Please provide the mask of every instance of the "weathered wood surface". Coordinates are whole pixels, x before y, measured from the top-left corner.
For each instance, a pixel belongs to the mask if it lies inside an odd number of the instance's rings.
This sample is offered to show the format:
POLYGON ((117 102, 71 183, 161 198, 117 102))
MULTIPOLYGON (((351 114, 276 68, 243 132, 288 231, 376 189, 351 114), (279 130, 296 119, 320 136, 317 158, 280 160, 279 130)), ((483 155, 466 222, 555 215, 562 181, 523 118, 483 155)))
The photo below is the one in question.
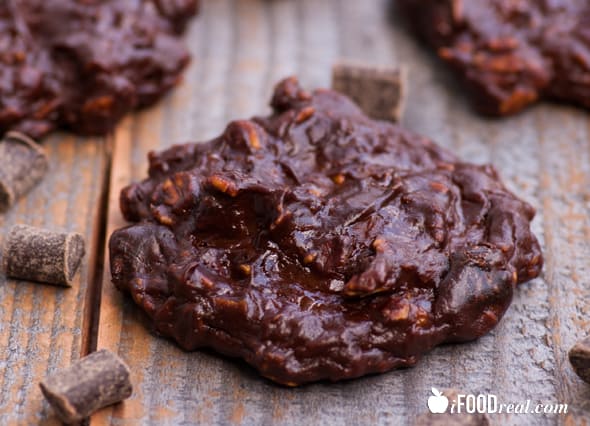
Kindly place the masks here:
POLYGON ((500 402, 557 402, 570 404, 568 416, 513 415, 491 417, 496 424, 540 425, 583 424, 590 420, 590 388, 575 377, 567 361, 567 349, 590 329, 590 290, 587 275, 590 252, 590 180, 589 113, 564 106, 542 105, 516 117, 503 120, 486 120, 472 114, 452 77, 403 28, 398 17, 393 24, 387 17, 388 0, 204 0, 201 14, 196 20, 188 36, 195 59, 182 86, 158 107, 127 120, 116 133, 107 235, 124 224, 118 209, 118 194, 123 185, 146 176, 146 152, 190 140, 205 140, 220 133, 229 120, 264 113, 273 84, 284 76, 296 73, 307 88, 329 86, 330 65, 340 58, 379 64, 408 64, 410 85, 403 125, 429 136, 473 162, 493 162, 501 172, 508 186, 539 209, 533 226, 544 247, 546 265, 543 277, 521 286, 507 315, 492 333, 473 343, 440 347, 425 357, 416 368, 335 384, 317 384, 289 390, 263 380, 249 366, 205 352, 184 353, 170 342, 151 336, 134 304, 113 289, 106 269, 103 285, 98 347, 117 351, 131 366, 136 391, 130 400, 93 416, 92 425, 273 424, 409 424, 416 415, 425 411, 431 385, 441 389, 453 387, 469 393, 489 392, 497 395, 500 402))
POLYGON ((14 224, 26 224, 52 229, 80 232, 86 239, 86 255, 70 289, 9 279, 0 274, 0 425, 22 424, 56 425, 60 423, 44 401, 38 385, 39 381, 49 373, 79 358, 93 344, 90 340, 92 290, 95 274, 100 225, 102 210, 100 201, 107 170, 107 143, 101 139, 78 139, 72 136, 62 134, 53 136, 43 143, 48 153, 50 169, 42 183, 5 214, 0 214, 0 242, 14 224))

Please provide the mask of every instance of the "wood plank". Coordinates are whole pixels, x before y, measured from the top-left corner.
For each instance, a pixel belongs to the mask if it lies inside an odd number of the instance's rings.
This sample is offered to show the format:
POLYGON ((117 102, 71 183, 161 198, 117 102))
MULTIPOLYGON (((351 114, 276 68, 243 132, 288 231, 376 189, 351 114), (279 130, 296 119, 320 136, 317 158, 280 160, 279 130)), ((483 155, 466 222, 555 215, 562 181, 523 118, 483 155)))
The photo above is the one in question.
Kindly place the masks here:
POLYGON ((96 274, 97 249, 101 246, 96 243, 100 233, 101 213, 100 201, 107 170, 107 142, 102 139, 80 139, 70 135, 58 134, 43 143, 50 160, 50 171, 42 183, 5 214, 0 216, 0 236, 4 236, 14 224, 28 224, 36 226, 79 232, 85 236, 87 253, 71 289, 8 279, 0 274, 0 390, 0 424, 60 424, 44 402, 37 384, 47 374, 77 359, 88 350, 91 343, 90 331, 92 320, 91 311, 87 305, 94 302, 86 297, 96 274))
POLYGON ((118 208, 119 190, 130 182, 145 178, 146 152, 189 140, 205 140, 220 133, 228 120, 264 113, 275 81, 295 73, 307 87, 329 86, 330 65, 339 58, 385 65, 408 64, 410 84, 404 126, 431 137, 471 162, 492 162, 498 167, 508 187, 534 205, 539 211, 532 225, 542 243, 546 259, 545 275, 520 287, 506 316, 493 332, 473 343, 439 347, 413 368, 336 384, 316 384, 289 390, 263 380, 251 368, 205 351, 187 353, 149 333, 137 308, 113 288, 107 271, 103 287, 98 347, 117 351, 131 366, 137 390, 129 401, 94 415, 92 425, 145 424, 386 424, 405 425, 425 410, 431 386, 497 394, 499 402, 569 403, 571 412, 566 416, 494 416, 498 424, 530 425, 585 424, 590 418, 590 389, 573 375, 566 358, 567 348, 589 328, 590 292, 585 279, 590 251, 589 126, 588 113, 567 107, 543 105, 506 120, 485 120, 473 114, 453 77, 409 34, 401 19, 388 20, 388 0, 274 0, 204 0, 202 11, 187 37, 195 58, 183 85, 159 107, 127 120, 116 134, 107 235, 124 224, 118 208))

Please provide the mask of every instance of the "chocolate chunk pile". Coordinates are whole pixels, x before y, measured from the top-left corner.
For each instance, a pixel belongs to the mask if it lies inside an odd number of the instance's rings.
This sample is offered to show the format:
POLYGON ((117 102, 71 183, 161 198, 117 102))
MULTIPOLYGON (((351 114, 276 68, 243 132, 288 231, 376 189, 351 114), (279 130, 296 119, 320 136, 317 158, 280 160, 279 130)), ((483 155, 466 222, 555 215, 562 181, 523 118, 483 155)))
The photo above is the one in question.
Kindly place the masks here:
POLYGON ((179 81, 181 72, 189 60, 188 53, 178 37, 183 31, 188 21, 197 11, 197 0, 8 0, 0 2, 0 134, 10 130, 19 130, 36 139, 57 128, 69 129, 80 134, 103 134, 111 130, 121 117, 131 110, 152 104, 179 81))
POLYGON ((481 112, 492 115, 506 115, 514 113, 541 98, 570 102, 590 109, 590 3, 585 0, 471 0, 467 1, 451 0, 395 0, 406 13, 416 31, 431 45, 436 48, 439 56, 461 76, 474 99, 474 105, 481 112))
POLYGON ((289 386, 323 379, 340 380, 415 364, 420 356, 440 343, 473 340, 494 328, 508 307, 517 284, 538 276, 543 262, 539 246, 529 227, 535 210, 504 187, 493 167, 465 163, 427 139, 390 123, 368 119, 348 98, 330 90, 304 91, 293 77, 276 86, 270 116, 232 122, 221 136, 207 143, 175 146, 161 153, 150 153, 149 179, 123 189, 120 206, 126 219, 136 223, 115 232, 110 241, 112 281, 146 312, 159 334, 172 338, 189 351, 203 346, 246 360, 268 378, 289 386))

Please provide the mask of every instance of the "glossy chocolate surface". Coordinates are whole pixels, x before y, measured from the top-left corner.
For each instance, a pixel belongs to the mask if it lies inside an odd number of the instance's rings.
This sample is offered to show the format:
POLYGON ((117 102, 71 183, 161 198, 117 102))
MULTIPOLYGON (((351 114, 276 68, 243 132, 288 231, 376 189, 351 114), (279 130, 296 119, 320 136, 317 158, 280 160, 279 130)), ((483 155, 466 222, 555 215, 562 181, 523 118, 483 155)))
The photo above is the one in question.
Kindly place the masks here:
POLYGON ((474 100, 474 105, 480 112, 492 115, 507 115, 517 112, 540 99, 545 98, 573 103, 590 109, 590 2, 582 0, 396 0, 411 22, 412 26, 463 79, 474 100))
POLYGON ((535 211, 505 188, 492 166, 468 165, 427 139, 393 124, 369 119, 347 98, 330 90, 304 91, 293 77, 275 87, 272 116, 232 122, 221 136, 204 144, 184 144, 150 156, 149 179, 123 189, 120 206, 126 219, 136 223, 115 232, 110 239, 112 281, 145 311, 159 334, 172 338, 188 351, 207 346, 227 355, 241 357, 270 379, 290 386, 323 379, 340 380, 415 364, 420 356, 440 343, 475 339, 494 327, 507 309, 517 284, 537 276, 543 264, 539 246, 529 227, 535 211))
POLYGON ((0 2, 0 134, 10 130, 19 130, 37 139, 57 128, 69 129, 80 134, 106 134, 129 111, 153 103, 178 82, 182 70, 189 61, 189 54, 178 37, 197 10, 197 0, 6 0, 0 2))

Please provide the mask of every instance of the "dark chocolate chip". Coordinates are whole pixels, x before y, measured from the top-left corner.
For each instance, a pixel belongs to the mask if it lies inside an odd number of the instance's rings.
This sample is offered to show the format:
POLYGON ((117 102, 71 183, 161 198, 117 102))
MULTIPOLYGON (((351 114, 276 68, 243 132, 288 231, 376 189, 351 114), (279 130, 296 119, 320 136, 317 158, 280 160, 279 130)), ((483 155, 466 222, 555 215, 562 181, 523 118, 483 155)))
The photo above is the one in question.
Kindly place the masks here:
POLYGON ((14 278, 66 286, 70 286, 77 270, 85 253, 85 244, 84 239, 80 234, 59 232, 23 225, 16 225, 11 230, 5 242, 3 251, 4 261, 4 268, 7 275, 14 278))
POLYGON ((132 393, 132 387, 129 368, 118 356, 107 350, 103 349, 86 356, 62 371, 58 371, 40 383, 41 390, 48 401, 62 421, 66 423, 72 423, 82 420, 101 408, 117 403, 129 397, 132 393))
POLYGON ((569 359, 572 366, 577 375, 583 380, 590 383, 590 337, 588 337, 578 342, 570 349, 569 354, 569 359))
POLYGON ((358 104, 365 114, 375 119, 399 122, 403 112, 405 92, 405 68, 373 67, 369 66, 346 64, 335 64, 332 70, 332 88, 337 91, 348 96, 358 104))
POLYGON ((6 211, 21 197, 27 193, 42 180, 48 169, 48 161, 44 149, 27 136, 17 132, 8 132, 0 143, 0 212, 6 211))

